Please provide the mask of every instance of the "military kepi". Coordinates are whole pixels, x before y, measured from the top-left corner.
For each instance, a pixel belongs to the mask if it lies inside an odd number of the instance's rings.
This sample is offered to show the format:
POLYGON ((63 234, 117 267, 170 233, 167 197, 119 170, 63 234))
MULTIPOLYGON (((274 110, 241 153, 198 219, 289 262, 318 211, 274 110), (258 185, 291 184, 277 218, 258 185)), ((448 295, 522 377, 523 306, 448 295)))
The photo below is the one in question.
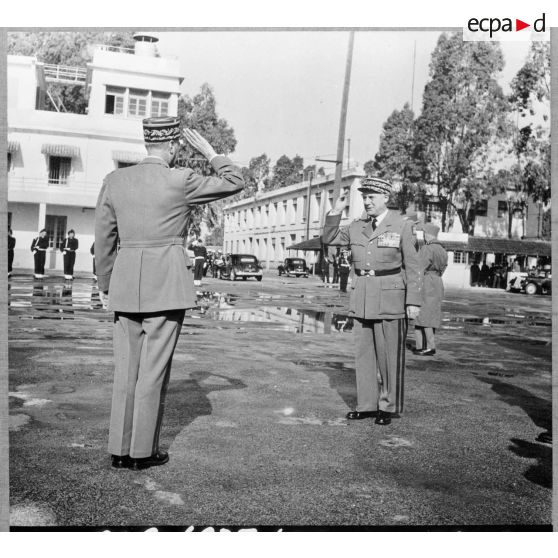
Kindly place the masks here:
POLYGON ((175 117, 153 117, 149 118, 143 119, 143 125, 144 139, 145 143, 152 144, 161 143, 180 139, 180 133, 179 126, 180 122, 179 119, 175 117))
POLYGON ((387 195, 391 194, 392 188, 390 183, 382 179, 376 177, 368 176, 361 180, 361 186, 357 189, 363 193, 378 193, 387 195))

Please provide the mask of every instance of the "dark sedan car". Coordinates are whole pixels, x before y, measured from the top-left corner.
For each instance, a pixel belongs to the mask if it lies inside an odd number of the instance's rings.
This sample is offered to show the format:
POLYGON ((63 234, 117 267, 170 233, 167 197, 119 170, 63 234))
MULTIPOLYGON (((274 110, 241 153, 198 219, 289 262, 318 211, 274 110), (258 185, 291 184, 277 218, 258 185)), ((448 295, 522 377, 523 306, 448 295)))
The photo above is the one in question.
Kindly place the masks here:
POLYGON ((261 281, 263 276, 262 271, 262 267, 255 256, 246 254, 230 254, 226 256, 224 265, 220 267, 219 271, 221 279, 226 279, 235 280, 241 278, 246 281, 248 277, 253 277, 260 281, 261 281))
POLYGON ((288 276, 293 275, 297 277, 302 276, 307 278, 309 274, 309 270, 306 264, 305 259, 301 258, 286 258, 283 263, 278 266, 278 272, 279 276, 284 275, 288 276))
POLYGON ((529 295, 538 294, 551 294, 552 288, 552 281, 550 272, 545 274, 535 275, 530 275, 522 279, 521 284, 521 289, 526 291, 524 292, 529 295))

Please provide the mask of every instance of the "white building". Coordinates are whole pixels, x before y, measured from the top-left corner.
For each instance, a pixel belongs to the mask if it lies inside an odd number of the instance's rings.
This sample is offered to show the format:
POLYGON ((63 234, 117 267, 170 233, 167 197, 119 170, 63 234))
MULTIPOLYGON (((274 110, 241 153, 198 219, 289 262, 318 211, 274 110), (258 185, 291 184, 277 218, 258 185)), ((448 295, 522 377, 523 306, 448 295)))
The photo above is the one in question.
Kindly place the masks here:
POLYGON ((69 229, 75 229, 80 246, 76 256, 76 270, 92 271, 90 248, 94 240, 94 207, 104 176, 116 168, 136 163, 145 156, 141 119, 151 116, 176 115, 182 80, 178 60, 158 57, 156 53, 156 38, 145 34, 135 34, 136 46, 134 50, 97 45, 94 49, 92 61, 84 68, 69 68, 45 65, 33 57, 8 55, 8 222, 17 240, 13 267, 33 268, 33 258, 30 248, 32 240, 43 227, 52 241, 45 268, 62 270, 63 266, 62 255, 58 248, 69 229), (48 81, 83 85, 88 103, 87 114, 44 111, 48 81))
MULTIPOLYGON (((322 176, 311 182, 306 181, 268 192, 260 192, 254 196, 233 203, 224 208, 224 252, 253 254, 266 264, 267 268, 274 267, 289 255, 288 246, 320 236, 325 214, 333 207, 334 175, 322 176)), ((342 181, 342 188, 349 196, 349 205, 342 218, 342 224, 346 224, 363 213, 362 198, 357 190, 364 175, 362 169, 349 169, 343 172, 342 181)), ((315 262, 316 252, 309 251, 303 253, 309 265, 315 262)), ((290 255, 294 257, 298 253, 291 251, 290 255)))

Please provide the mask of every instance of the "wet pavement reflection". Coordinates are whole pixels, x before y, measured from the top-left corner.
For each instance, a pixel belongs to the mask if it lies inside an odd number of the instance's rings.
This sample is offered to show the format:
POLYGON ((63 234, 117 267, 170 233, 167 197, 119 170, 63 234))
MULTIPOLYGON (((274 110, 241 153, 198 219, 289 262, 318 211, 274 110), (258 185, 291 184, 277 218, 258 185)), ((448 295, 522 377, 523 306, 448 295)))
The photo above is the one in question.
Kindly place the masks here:
MULTIPOLYGON (((348 297, 332 291, 299 292, 291 290, 279 293, 267 293, 248 288, 239 294, 226 292, 213 288, 197 291, 197 307, 187 311, 186 318, 204 319, 205 325, 189 323, 188 327, 211 327, 210 322, 233 322, 237 324, 254 324, 258 327, 300 334, 310 333, 319 334, 346 333, 353 330, 353 318, 347 315, 348 297)), ((30 276, 17 276, 11 278, 8 285, 10 314, 24 320, 92 320, 104 322, 112 321, 111 315, 103 310, 96 282, 91 279, 79 279, 75 281, 64 281, 60 278, 34 279, 30 276)), ((545 339, 552 325, 549 303, 547 313, 531 306, 532 298, 517 295, 517 306, 480 306, 470 305, 454 300, 445 300, 441 330, 461 330, 466 334, 476 334, 490 330, 511 334, 528 329, 532 334, 543 330, 545 339)))

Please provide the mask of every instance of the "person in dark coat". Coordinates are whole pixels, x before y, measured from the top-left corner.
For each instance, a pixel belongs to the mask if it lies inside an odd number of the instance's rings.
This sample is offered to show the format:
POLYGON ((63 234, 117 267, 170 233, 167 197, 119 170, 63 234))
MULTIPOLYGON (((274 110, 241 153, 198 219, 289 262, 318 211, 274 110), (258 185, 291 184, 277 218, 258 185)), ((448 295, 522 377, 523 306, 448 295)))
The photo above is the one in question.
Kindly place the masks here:
POLYGON ((175 117, 154 117, 143 120, 144 138, 148 156, 136 165, 115 170, 105 177, 97 202, 95 214, 95 246, 98 287, 103 305, 114 311, 113 333, 115 369, 108 447, 113 468, 139 470, 168 463, 169 455, 159 447, 159 439, 174 350, 179 337, 186 309, 196 307, 196 294, 192 282, 191 264, 186 248, 185 232, 192 205, 206 204, 238 193, 245 187, 242 174, 229 158, 217 154, 213 148, 198 132, 184 128, 182 133, 187 141, 209 161, 217 176, 201 176, 189 168, 172 169, 180 151, 180 120, 175 117))
POLYGON ((402 413, 404 400, 405 344, 407 329, 407 320, 416 318, 421 303, 422 275, 412 233, 412 224, 402 218, 398 211, 388 210, 387 203, 393 188, 390 183, 375 177, 362 178, 359 190, 362 194, 365 211, 362 217, 351 222, 348 226, 340 227, 341 215, 348 201, 343 195, 336 201, 333 209, 326 217, 323 235, 323 244, 337 246, 350 246, 355 275, 349 303, 349 316, 354 317, 356 360, 357 409, 346 414, 348 420, 359 420, 375 416, 375 424, 385 426, 391 423, 393 414, 402 413))
POLYGON ((475 262, 471 265, 470 272, 470 280, 471 286, 477 286, 479 285, 480 275, 480 270, 479 266, 477 262, 475 262))
POLYGON ((425 244, 419 251, 419 259, 423 276, 422 301, 419 314, 415 322, 415 340, 416 344, 414 353, 424 356, 431 356, 436 353, 435 338, 435 330, 440 327, 442 314, 441 308, 444 291, 442 276, 448 264, 448 257, 446 251, 437 239, 439 227, 429 223, 422 226, 424 232, 425 244))
POLYGON ((11 276, 14 257, 14 251, 16 243, 16 240, 13 234, 11 227, 8 231, 8 277, 11 276))
POLYGON ((187 248, 194 252, 194 286, 201 286, 205 263, 207 258, 207 250, 202 241, 200 237, 187 248))
POLYGON ((97 278, 96 275, 96 270, 95 251, 95 242, 93 242, 90 248, 90 253, 92 257, 93 274, 96 281, 97 278))
POLYGON ((63 254, 64 266, 64 277, 68 280, 73 280, 76 251, 79 246, 78 238, 75 238, 75 230, 69 229, 67 238, 66 238, 60 248, 63 254))
POLYGON ((49 240, 46 229, 42 229, 37 237, 32 240, 31 250, 34 255, 34 278, 41 279, 45 277, 44 271, 46 259, 46 252, 49 247, 49 240))
POLYGON ((346 294, 347 290, 348 279, 351 269, 351 264, 349 258, 349 252, 346 250, 341 250, 338 260, 339 275, 340 281, 340 291, 346 294))
POLYGON ((486 263, 486 261, 484 261, 480 270, 479 279, 480 286, 485 287, 488 285, 488 281, 490 272, 490 268, 489 267, 486 263))

